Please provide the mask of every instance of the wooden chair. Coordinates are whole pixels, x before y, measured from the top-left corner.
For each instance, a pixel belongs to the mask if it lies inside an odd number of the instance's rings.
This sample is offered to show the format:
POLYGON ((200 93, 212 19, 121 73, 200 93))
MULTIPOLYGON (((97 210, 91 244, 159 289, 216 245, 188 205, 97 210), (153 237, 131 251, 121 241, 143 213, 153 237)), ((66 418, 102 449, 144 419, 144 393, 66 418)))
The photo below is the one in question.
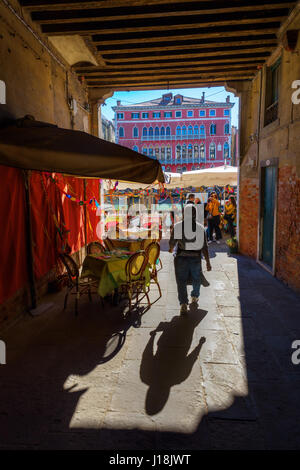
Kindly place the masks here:
POLYGON ((142 291, 146 296, 148 303, 149 308, 151 306, 150 301, 145 283, 145 279, 144 272, 148 264, 148 260, 147 256, 145 252, 137 252, 130 257, 127 262, 125 266, 126 282, 123 283, 120 288, 123 293, 128 297, 129 301, 129 312, 131 312, 133 294, 135 293, 137 296, 137 303, 139 300, 139 295, 142 291))
POLYGON ((87 254, 92 254, 99 255, 103 254, 106 250, 106 248, 99 242, 95 241, 90 243, 87 248, 87 254))
POLYGON ((151 244, 154 241, 152 240, 153 239, 147 238, 143 240, 141 244, 141 248, 142 250, 146 250, 147 246, 151 244))
POLYGON ((67 279, 67 290, 64 301, 64 310, 67 306, 68 297, 70 293, 75 295, 75 315, 78 315, 78 302, 82 294, 88 294, 90 302, 92 301, 91 292, 91 287, 97 287, 99 280, 89 278, 85 279, 79 279, 79 269, 76 263, 70 255, 64 254, 60 254, 59 257, 66 270, 68 278, 67 279))
POLYGON ((110 238, 105 238, 103 241, 105 247, 107 251, 111 251, 115 249, 113 244, 112 240, 108 239, 110 238))
POLYGON ((152 280, 157 285, 159 292, 159 296, 157 300, 161 298, 162 294, 160 286, 158 281, 157 268, 157 263, 160 258, 159 259, 160 251, 160 247, 159 243, 155 242, 152 242, 152 243, 148 245, 145 251, 148 259, 148 262, 151 268, 150 275, 150 284, 152 280))
MULTIPOLYGON (((155 242, 155 243, 159 244, 160 240, 161 239, 152 239, 148 238, 148 239, 143 240, 141 247, 141 249, 146 251, 147 248, 150 244, 155 242)), ((160 257, 156 266, 157 271, 159 271, 163 268, 162 263, 160 257)))

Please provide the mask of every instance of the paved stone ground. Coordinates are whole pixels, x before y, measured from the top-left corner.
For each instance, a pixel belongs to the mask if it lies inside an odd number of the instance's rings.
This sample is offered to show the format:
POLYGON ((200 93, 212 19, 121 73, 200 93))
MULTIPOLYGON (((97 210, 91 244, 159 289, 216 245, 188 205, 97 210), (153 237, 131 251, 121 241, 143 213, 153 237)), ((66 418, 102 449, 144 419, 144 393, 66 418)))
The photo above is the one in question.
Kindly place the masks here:
MULTIPOLYGON (((300 365, 291 364, 292 341, 300 338, 300 300, 297 296, 248 258, 228 255, 226 245, 212 245, 210 249, 213 270, 205 274, 211 285, 202 289, 198 308, 191 310, 186 317, 179 316, 172 255, 162 251, 163 269, 159 275, 163 296, 141 317, 137 312, 128 318, 121 306, 113 308, 109 305, 103 310, 98 299, 91 303, 82 298, 79 317, 74 317, 73 303, 63 312, 63 292, 49 296, 44 301, 55 301, 55 306, 39 317, 24 316, 20 322, 1 335, 7 345, 7 365, 0 367, 0 449, 171 449, 300 449, 300 365)), ((154 301, 157 296, 154 287, 151 297, 154 301)))

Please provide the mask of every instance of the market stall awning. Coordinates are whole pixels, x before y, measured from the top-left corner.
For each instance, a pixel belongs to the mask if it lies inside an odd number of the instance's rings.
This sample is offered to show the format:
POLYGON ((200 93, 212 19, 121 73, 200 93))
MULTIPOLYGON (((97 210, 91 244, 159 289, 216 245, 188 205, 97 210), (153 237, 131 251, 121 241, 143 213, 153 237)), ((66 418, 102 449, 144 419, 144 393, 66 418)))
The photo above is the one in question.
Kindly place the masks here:
POLYGON ((217 186, 233 185, 233 186, 237 185, 237 167, 233 167, 228 165, 223 165, 213 168, 208 168, 208 169, 185 172, 182 174, 181 183, 182 187, 195 186, 210 186, 219 185, 217 186))
POLYGON ((0 129, 0 165, 4 165, 29 170, 35 170, 61 173, 80 177, 110 179, 138 182, 148 184, 156 182, 164 182, 163 172, 159 162, 125 147, 98 138, 84 132, 65 129, 49 124, 28 119, 24 119, 12 125, 0 129))

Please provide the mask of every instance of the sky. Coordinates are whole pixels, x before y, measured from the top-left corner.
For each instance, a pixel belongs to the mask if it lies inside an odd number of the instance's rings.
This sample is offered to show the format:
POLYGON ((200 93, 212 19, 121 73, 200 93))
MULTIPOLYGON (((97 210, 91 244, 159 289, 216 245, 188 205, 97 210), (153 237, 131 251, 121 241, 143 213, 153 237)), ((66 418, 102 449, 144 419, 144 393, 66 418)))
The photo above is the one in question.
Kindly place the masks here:
POLYGON ((128 105, 150 100, 161 97, 163 93, 171 92, 174 94, 181 94, 188 97, 198 98, 202 98, 202 92, 205 92, 205 98, 212 101, 225 102, 227 96, 230 95, 230 101, 236 104, 232 109, 232 125, 238 127, 238 115, 239 99, 232 93, 227 92, 224 87, 211 87, 209 88, 191 88, 163 90, 122 91, 115 92, 113 97, 107 99, 102 107, 102 115, 109 120, 113 120, 115 114, 111 107, 116 106, 117 100, 121 100, 121 104, 128 105))

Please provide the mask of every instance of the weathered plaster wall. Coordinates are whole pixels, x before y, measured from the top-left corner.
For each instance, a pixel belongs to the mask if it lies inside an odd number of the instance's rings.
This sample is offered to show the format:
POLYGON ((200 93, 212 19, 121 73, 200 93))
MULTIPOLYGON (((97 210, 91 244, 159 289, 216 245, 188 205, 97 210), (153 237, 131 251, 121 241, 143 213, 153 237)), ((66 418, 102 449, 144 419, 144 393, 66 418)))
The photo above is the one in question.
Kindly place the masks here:
MULTIPOLYGON (((65 67, 64 69, 47 51, 32 34, 4 5, 0 3, 0 79, 6 83, 6 105, 0 105, 0 120, 9 114, 17 119, 27 114, 33 115, 36 119, 56 124, 61 127, 78 129, 90 132, 90 118, 88 113, 82 108, 88 101, 87 91, 67 65, 59 58, 65 67), (79 106, 73 124, 68 102, 71 97, 75 98, 79 106)), ((45 43, 47 38, 42 38, 45 43)))
MULTIPOLYGON (((300 291, 300 258, 299 254, 300 236, 300 104, 293 104, 291 97, 294 90, 291 85, 294 80, 300 80, 300 34, 295 52, 289 52, 280 47, 270 59, 269 66, 281 55, 281 70, 278 120, 264 127, 264 114, 266 66, 249 85, 244 84, 240 90, 241 94, 241 143, 240 150, 241 154, 240 207, 240 251, 254 258, 258 256, 259 181, 260 162, 277 157, 279 163, 278 182, 275 272, 276 276, 295 289, 300 291), (262 77, 262 90, 260 116, 259 123, 259 111, 260 81, 262 77)), ((289 29, 300 29, 300 15, 290 24, 289 29)))

